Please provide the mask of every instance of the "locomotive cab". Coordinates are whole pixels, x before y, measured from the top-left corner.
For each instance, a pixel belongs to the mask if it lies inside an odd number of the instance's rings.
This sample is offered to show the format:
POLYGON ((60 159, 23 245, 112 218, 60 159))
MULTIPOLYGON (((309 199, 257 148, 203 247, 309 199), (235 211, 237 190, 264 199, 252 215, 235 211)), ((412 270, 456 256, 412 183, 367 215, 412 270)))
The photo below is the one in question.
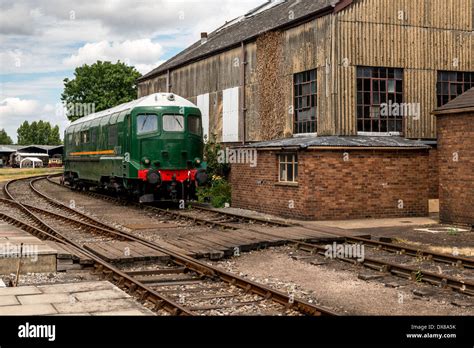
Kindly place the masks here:
POLYGON ((167 196, 174 200, 180 197, 194 197, 197 184, 202 184, 208 179, 203 172, 206 166, 202 161, 202 153, 203 149, 201 113, 198 108, 177 106, 162 106, 153 108, 139 108, 132 113, 132 131, 136 137, 136 142, 132 143, 131 157, 140 160, 137 175, 147 187, 146 193, 140 197, 140 202, 148 202, 156 200, 156 196, 167 196))

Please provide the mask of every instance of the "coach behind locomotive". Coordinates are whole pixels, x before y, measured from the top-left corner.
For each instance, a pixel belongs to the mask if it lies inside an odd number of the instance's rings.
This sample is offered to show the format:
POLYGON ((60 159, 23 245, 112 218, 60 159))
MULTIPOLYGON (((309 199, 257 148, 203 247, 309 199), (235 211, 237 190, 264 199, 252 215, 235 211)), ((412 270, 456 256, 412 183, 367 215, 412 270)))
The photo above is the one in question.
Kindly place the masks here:
POLYGON ((184 98, 168 93, 156 93, 122 105, 81 118, 71 124, 65 131, 64 149, 65 157, 63 182, 77 189, 87 189, 91 187, 98 187, 138 197, 140 202, 150 202, 166 199, 183 199, 194 198, 196 187, 207 182, 206 165, 203 161, 203 140, 201 114, 199 108, 184 98))

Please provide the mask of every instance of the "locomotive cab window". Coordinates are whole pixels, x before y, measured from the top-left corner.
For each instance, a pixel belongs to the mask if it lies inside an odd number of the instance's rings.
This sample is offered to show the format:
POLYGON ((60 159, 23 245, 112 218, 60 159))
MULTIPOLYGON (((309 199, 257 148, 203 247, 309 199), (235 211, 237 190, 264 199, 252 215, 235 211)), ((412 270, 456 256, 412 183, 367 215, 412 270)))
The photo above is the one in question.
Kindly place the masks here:
POLYGON ((158 130, 158 119, 156 115, 152 114, 143 114, 137 116, 137 133, 138 135, 150 133, 155 132, 158 130))
POLYGON ((189 115, 187 119, 188 123, 188 130, 190 133, 195 134, 201 136, 202 134, 201 118, 199 116, 191 115, 190 117, 189 115))
POLYGON ((169 132, 183 132, 184 130, 184 116, 180 115, 164 115, 163 118, 163 130, 169 132))

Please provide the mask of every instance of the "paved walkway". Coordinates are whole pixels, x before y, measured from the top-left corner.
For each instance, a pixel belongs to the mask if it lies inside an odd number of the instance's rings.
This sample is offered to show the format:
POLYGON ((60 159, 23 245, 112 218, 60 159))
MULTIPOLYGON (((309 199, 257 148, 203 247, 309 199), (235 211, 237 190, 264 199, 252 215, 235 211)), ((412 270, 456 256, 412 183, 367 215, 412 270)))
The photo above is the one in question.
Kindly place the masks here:
POLYGON ((0 221, 0 274, 16 273, 18 267, 21 242, 23 246, 21 273, 32 272, 56 272, 56 263, 57 251, 47 243, 20 229, 4 222, 0 221))
POLYGON ((129 295, 112 284, 107 281, 96 281, 91 282, 16 287, 0 288, 0 315, 111 315, 134 315, 139 316, 155 314, 137 302, 129 295))

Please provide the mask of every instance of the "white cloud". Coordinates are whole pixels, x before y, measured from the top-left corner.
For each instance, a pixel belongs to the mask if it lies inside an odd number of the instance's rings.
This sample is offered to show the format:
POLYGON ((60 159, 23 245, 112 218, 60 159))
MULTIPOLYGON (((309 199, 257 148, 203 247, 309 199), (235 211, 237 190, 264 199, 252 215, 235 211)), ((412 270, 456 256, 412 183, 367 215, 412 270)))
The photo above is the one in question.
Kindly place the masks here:
POLYGON ((33 96, 36 98, 44 98, 49 96, 62 88, 63 88, 63 77, 56 77, 53 76, 49 77, 45 77, 28 79, 27 83, 21 80, 19 81, 15 81, 1 82, 0 95, 0 100, 15 97, 27 99, 33 96))
POLYGON ((71 77, 74 67, 85 63, 92 64, 98 59, 114 61, 119 59, 134 66, 142 73, 146 73, 160 65, 170 52, 183 49, 198 39, 201 31, 212 31, 225 22, 242 14, 266 0, 189 0, 102 0, 88 1, 66 0, 0 0, 0 75, 8 75, 8 82, 0 81, 0 128, 6 128, 11 137, 16 137, 16 129, 25 119, 30 121, 42 119, 64 126, 67 122, 63 116, 58 116, 51 110, 60 99, 63 77, 71 77))
POLYGON ((61 114, 56 111, 58 107, 47 103, 43 105, 37 100, 32 99, 10 98, 0 101, 0 129, 5 129, 8 135, 16 142, 17 136, 17 128, 25 121, 32 122, 41 120, 50 122, 52 126, 59 125, 61 134, 70 122, 61 114))
POLYGON ((1 7, 0 16, 0 33, 5 34, 31 35, 35 32, 34 23, 31 19, 29 20, 17 20, 20 18, 29 18, 36 13, 30 10, 26 4, 14 3, 13 6, 6 8, 1 7))
POLYGON ((77 53, 72 55, 64 60, 64 64, 72 68, 86 64, 92 64, 98 60, 115 62, 119 60, 129 65, 134 65, 139 69, 149 69, 149 66, 156 65, 163 53, 163 49, 161 45, 157 43, 153 43, 150 39, 141 39, 139 40, 128 40, 121 42, 114 42, 102 41, 95 43, 88 43, 78 49, 77 53))

